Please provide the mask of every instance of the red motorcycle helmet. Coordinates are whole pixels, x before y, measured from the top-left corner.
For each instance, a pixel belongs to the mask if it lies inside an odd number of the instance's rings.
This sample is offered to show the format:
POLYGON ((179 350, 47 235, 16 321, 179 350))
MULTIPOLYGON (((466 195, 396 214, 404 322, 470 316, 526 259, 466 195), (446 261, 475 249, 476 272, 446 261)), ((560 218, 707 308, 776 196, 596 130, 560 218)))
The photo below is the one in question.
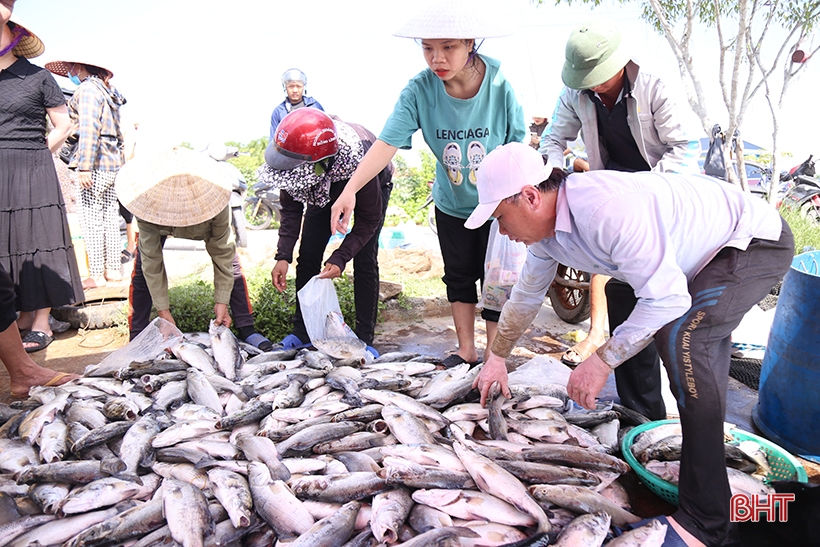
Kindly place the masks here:
POLYGON ((265 153, 265 161, 271 168, 279 170, 289 170, 305 163, 315 163, 335 155, 339 149, 337 132, 333 120, 324 112, 315 108, 305 107, 291 112, 284 117, 276 129, 273 142, 270 143, 265 153))

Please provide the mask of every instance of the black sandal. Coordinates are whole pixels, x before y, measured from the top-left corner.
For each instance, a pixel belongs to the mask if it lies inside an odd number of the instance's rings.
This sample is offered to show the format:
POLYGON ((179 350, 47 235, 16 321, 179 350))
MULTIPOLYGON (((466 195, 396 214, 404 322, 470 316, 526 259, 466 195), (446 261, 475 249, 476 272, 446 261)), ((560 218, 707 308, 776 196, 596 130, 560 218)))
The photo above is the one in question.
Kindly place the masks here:
POLYGON ((53 337, 46 334, 40 331, 29 331, 22 339, 22 343, 37 344, 33 346, 24 346, 25 351, 28 353, 36 352, 45 349, 53 341, 53 337))
POLYGON ((134 254, 128 251, 127 249, 123 249, 121 255, 121 262, 122 264, 126 264, 130 262, 134 259, 134 254))

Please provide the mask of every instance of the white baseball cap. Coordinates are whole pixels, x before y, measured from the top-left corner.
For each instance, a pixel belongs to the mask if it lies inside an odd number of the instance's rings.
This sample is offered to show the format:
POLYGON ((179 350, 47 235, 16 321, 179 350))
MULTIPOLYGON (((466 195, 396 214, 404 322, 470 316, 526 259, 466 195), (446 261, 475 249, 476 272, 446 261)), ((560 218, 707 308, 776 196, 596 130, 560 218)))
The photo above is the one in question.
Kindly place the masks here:
POLYGON ((518 142, 512 142, 497 148, 488 154, 481 163, 477 175, 477 184, 479 203, 465 223, 465 227, 469 229, 479 228, 490 218, 501 201, 520 192, 525 186, 537 186, 551 175, 553 168, 547 158, 526 144, 518 142))

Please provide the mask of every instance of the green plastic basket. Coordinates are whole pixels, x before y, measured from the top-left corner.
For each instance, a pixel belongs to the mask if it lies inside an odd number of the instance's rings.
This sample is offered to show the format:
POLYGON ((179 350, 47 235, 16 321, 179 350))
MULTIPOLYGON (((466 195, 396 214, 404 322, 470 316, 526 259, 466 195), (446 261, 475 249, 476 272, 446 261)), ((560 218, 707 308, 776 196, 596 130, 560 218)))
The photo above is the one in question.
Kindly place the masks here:
MULTIPOLYGON (((806 483, 808 479, 805 470, 798 460, 782 448, 763 438, 747 432, 735 429, 730 431, 731 435, 738 441, 752 440, 760 444, 762 450, 766 453, 771 472, 766 479, 767 483, 774 480, 794 480, 806 483)), ((662 425, 679 422, 679 420, 662 420, 645 423, 632 429, 624 438, 622 442, 622 453, 624 458, 650 490, 664 500, 674 505, 678 505, 678 487, 647 471, 643 466, 633 455, 631 449, 635 438, 640 434, 648 430, 662 425)))

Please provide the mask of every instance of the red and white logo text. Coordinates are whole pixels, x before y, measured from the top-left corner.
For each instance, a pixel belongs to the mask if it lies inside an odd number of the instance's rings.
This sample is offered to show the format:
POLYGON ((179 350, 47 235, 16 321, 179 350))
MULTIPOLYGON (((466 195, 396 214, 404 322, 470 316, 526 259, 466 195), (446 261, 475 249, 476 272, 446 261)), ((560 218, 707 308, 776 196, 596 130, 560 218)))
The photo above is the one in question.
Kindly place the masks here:
POLYGON ((732 522, 758 522, 762 519, 768 522, 786 522, 788 518, 788 504, 796 498, 794 493, 775 493, 767 495, 758 495, 736 494, 732 495, 730 505, 730 518, 732 522))

